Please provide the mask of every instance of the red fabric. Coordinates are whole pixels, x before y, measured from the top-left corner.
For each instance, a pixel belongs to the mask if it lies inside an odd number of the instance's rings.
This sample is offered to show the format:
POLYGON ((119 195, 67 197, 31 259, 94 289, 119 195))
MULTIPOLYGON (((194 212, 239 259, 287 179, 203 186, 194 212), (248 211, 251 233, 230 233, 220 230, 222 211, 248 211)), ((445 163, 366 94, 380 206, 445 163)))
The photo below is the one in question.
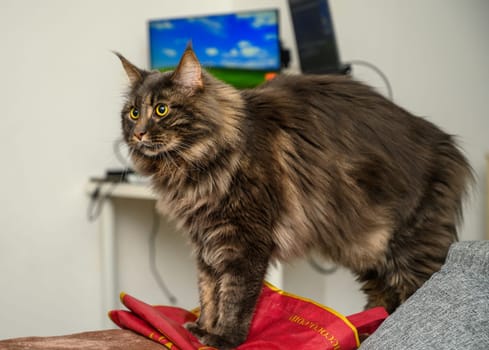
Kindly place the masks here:
MULTIPOLYGON (((297 349, 306 350, 347 350, 356 349, 359 345, 359 334, 372 334, 387 316, 386 311, 382 308, 374 308, 348 317, 344 316, 333 310, 309 300, 279 290, 269 284, 265 284, 258 302, 246 342, 239 346, 237 350, 250 350, 254 349, 279 350, 297 349)), ((126 294, 121 294, 121 301, 131 311, 117 310, 109 312, 110 318, 121 328, 130 329, 163 345, 170 349, 177 350, 196 350, 215 349, 202 344, 189 332, 182 325, 186 323, 195 321, 197 317, 194 313, 179 308, 166 306, 151 306, 126 294)))

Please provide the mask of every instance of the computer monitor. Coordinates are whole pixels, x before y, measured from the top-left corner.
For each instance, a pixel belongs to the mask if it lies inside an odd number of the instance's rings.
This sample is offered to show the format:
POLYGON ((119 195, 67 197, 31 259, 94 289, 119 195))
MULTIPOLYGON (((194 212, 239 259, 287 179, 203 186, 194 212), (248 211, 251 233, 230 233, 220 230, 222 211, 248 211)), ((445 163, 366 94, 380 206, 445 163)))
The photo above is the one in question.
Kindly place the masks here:
POLYGON ((149 33, 150 63, 151 69, 157 69, 162 71, 171 70, 175 68, 188 42, 191 41, 197 57, 205 69, 218 78, 239 88, 253 87, 263 82, 268 74, 280 71, 281 65, 279 34, 279 17, 277 9, 262 10, 192 17, 158 19, 149 21, 149 33))
POLYGON ((340 62, 329 4, 327 0, 289 0, 289 7, 294 29, 301 69, 302 73, 309 74, 342 74, 348 71, 348 66, 342 65, 340 62))

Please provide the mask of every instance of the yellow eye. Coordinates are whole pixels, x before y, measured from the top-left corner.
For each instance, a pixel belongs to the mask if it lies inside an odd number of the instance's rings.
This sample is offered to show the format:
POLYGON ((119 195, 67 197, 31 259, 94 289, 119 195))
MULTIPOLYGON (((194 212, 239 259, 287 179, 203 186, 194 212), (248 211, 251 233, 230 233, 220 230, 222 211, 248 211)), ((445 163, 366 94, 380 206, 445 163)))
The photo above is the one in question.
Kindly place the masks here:
POLYGON ((157 105, 156 105, 155 109, 155 113, 160 117, 164 117, 168 115, 169 111, 169 109, 168 105, 161 103, 157 105))
POLYGON ((130 114, 130 118, 134 120, 137 120, 139 118, 140 114, 139 109, 135 107, 133 107, 132 109, 131 107, 130 114))

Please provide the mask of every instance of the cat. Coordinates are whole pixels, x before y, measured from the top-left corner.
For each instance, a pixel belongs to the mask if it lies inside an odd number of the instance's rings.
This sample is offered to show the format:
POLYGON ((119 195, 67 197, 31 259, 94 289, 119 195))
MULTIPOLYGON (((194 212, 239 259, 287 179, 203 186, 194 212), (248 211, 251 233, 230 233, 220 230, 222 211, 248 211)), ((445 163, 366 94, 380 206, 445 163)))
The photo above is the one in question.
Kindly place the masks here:
POLYGON ((157 207, 160 212, 174 218, 188 233, 196 257, 201 314, 197 321, 185 326, 205 344, 222 349, 233 348, 245 341, 267 268, 273 261, 287 261, 304 256, 312 250, 320 252, 324 257, 351 270, 356 276, 367 296, 367 307, 383 306, 391 313, 444 264, 449 246, 457 239, 457 227, 462 218, 462 202, 472 175, 471 167, 452 137, 427 120, 414 116, 365 85, 347 76, 281 75, 253 89, 238 90, 206 73, 189 44, 174 71, 165 72, 141 70, 117 53, 131 83, 122 112, 122 129, 135 169, 142 174, 149 176, 158 198, 157 207))

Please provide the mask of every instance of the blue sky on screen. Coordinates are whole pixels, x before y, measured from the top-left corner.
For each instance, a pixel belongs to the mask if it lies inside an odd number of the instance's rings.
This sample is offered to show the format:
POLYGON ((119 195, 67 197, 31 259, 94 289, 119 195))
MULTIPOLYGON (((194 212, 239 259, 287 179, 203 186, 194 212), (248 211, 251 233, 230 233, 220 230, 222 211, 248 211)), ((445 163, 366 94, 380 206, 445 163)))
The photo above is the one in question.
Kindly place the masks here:
POLYGON ((272 10, 191 18, 184 18, 152 21, 149 23, 151 64, 152 68, 167 68, 176 66, 189 40, 192 40, 193 48, 201 64, 207 67, 239 68, 271 70, 280 68, 278 36, 278 23, 277 12, 272 10))

